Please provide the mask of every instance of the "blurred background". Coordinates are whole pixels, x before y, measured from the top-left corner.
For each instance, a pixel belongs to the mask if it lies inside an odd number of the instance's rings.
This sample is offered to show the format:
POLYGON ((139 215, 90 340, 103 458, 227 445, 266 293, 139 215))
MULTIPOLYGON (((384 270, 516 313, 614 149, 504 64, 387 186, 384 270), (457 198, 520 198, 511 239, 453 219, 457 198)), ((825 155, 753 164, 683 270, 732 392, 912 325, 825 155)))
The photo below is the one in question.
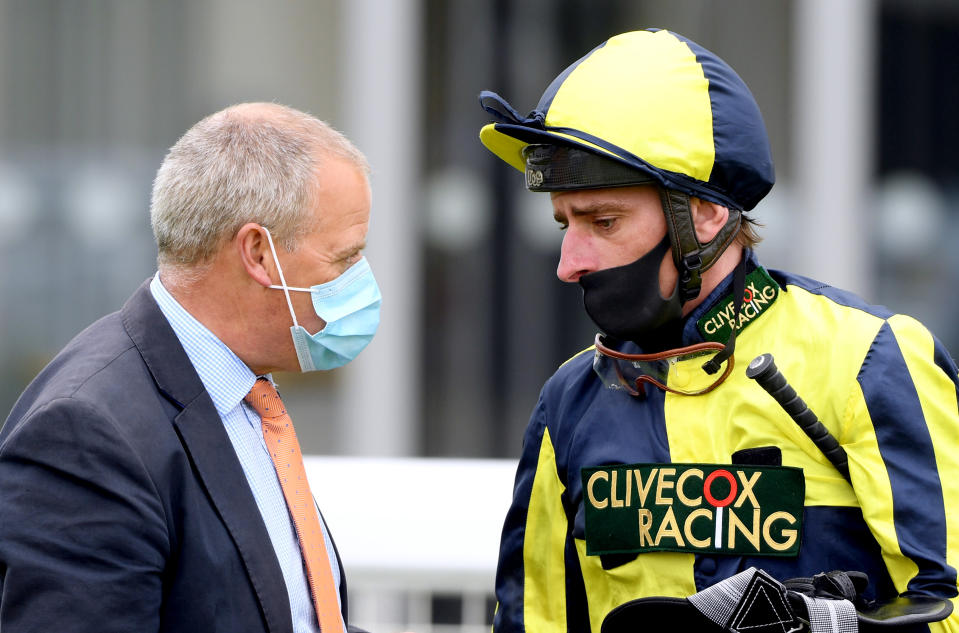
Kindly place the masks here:
MULTIPOLYGON (((476 101, 480 89, 492 89, 525 114, 559 71, 613 34, 637 28, 660 27, 678 31, 722 56, 753 90, 768 125, 778 183, 753 214, 765 226, 758 254, 767 267, 786 268, 858 292, 870 301, 918 317, 955 353, 959 345, 959 151, 959 2, 953 0, 341 0, 0 0, 0 409, 4 417, 25 385, 66 342, 94 319, 116 309, 156 268, 148 214, 151 181, 167 149, 199 118, 239 101, 274 101, 309 111, 350 136, 372 163, 373 212, 368 253, 384 295, 381 331, 359 359, 342 370, 310 376, 277 375, 307 454, 369 458, 473 458, 475 463, 510 463, 520 452, 522 432, 542 384, 560 363, 591 343, 593 328, 583 311, 580 287, 561 284, 554 275, 561 235, 552 219, 548 196, 526 193, 521 175, 492 156, 478 143, 478 129, 489 120, 476 101)), ((432 622, 462 624, 468 613, 487 613, 483 591, 475 601, 433 595, 425 605, 432 622)), ((408 605, 391 610, 403 622, 416 621, 408 605)), ((499 509, 488 520, 499 528, 499 509)))

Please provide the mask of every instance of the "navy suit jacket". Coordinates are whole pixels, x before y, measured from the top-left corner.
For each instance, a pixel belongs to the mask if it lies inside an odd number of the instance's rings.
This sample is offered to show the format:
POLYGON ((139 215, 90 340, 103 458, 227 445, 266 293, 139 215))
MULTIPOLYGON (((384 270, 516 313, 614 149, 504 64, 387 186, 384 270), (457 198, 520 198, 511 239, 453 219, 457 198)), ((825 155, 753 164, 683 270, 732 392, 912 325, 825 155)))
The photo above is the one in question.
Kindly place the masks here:
MULTIPOLYGON (((220 417, 187 356, 145 282, 119 311, 96 322, 72 340, 24 391, 0 432, 0 628, 5 633, 45 631, 254 633, 291 633, 291 609, 282 574, 265 526, 220 417)), ((341 596, 345 621, 347 602, 345 577, 342 573, 341 596)))

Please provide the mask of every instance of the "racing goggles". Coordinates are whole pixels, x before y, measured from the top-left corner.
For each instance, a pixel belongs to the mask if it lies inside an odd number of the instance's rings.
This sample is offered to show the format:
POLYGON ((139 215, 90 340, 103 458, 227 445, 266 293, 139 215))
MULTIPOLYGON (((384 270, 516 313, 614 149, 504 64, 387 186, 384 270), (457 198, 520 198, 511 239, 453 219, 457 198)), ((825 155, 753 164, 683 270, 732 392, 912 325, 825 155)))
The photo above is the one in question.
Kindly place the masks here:
POLYGON ((593 369, 607 388, 623 390, 636 397, 644 393, 642 383, 649 383, 667 392, 682 395, 703 395, 717 388, 731 373, 734 363, 733 356, 719 363, 721 371, 711 374, 706 371, 703 365, 717 356, 726 347, 720 342, 704 342, 685 347, 649 354, 627 354, 608 347, 603 334, 596 334, 593 369))

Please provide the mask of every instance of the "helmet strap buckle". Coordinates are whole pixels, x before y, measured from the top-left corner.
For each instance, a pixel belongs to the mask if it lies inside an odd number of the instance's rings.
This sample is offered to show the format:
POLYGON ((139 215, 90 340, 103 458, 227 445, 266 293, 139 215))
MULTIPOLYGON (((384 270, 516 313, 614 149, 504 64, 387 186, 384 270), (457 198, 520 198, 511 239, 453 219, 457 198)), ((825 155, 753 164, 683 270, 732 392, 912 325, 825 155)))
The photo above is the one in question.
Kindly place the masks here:
POLYGON ((683 257, 681 265, 679 268, 680 292, 681 301, 684 303, 698 296, 702 285, 701 271, 702 265, 702 259, 699 253, 697 252, 683 257))

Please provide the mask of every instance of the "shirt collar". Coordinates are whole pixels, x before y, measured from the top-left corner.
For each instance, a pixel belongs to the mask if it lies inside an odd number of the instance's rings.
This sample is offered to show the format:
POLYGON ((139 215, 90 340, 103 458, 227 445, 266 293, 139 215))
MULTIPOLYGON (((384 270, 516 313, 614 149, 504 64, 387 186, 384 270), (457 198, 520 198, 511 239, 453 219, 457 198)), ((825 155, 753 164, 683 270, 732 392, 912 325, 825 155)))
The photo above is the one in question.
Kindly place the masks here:
POLYGON ((239 405, 253 386, 257 377, 241 359, 181 305, 163 285, 158 272, 150 283, 150 290, 161 311, 167 319, 204 385, 221 417, 239 405))

